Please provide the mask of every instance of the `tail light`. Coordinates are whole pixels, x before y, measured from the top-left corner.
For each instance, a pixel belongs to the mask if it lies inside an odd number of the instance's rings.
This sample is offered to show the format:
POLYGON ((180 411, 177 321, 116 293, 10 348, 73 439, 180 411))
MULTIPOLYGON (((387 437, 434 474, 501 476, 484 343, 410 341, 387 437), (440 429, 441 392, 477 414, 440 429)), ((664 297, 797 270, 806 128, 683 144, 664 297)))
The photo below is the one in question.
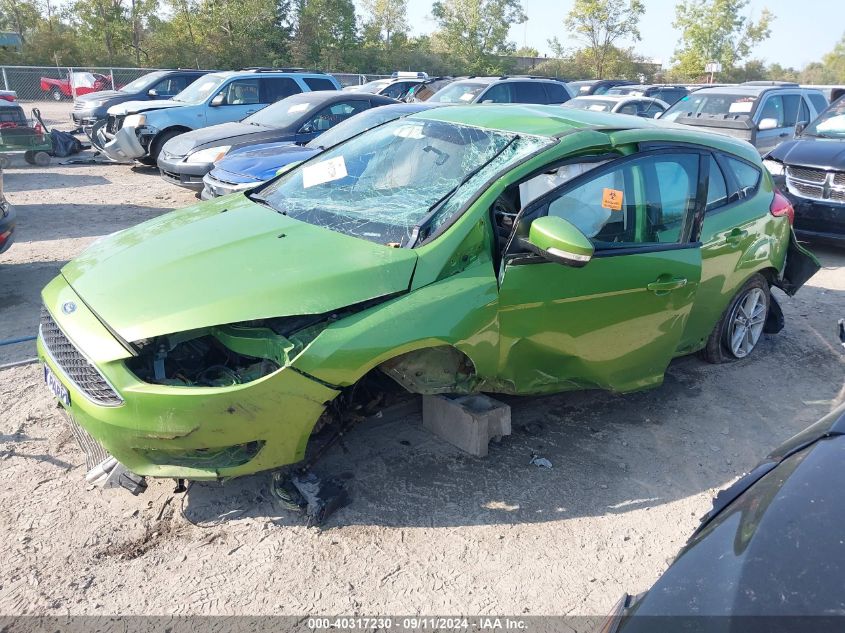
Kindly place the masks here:
POLYGON ((794 218, 795 214, 793 206, 785 196, 779 191, 775 189, 774 197, 770 207, 770 212, 772 216, 778 217, 787 216, 791 226, 794 222, 794 218))

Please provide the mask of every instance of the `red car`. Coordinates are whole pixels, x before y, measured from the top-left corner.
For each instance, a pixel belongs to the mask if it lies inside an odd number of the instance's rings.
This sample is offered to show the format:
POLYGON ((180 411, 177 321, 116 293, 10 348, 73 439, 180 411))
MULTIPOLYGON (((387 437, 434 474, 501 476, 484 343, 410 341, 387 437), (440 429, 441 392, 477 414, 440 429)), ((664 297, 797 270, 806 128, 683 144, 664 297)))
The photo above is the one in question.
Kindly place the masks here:
POLYGON ((10 102, 16 101, 17 95, 15 91, 7 90, 0 90, 0 100, 4 100, 10 102))
POLYGON ((72 99, 80 95, 105 90, 109 90, 113 88, 110 77, 98 73, 84 72, 73 72, 70 76, 60 79, 45 77, 40 77, 40 86, 42 91, 50 96, 53 100, 72 99))

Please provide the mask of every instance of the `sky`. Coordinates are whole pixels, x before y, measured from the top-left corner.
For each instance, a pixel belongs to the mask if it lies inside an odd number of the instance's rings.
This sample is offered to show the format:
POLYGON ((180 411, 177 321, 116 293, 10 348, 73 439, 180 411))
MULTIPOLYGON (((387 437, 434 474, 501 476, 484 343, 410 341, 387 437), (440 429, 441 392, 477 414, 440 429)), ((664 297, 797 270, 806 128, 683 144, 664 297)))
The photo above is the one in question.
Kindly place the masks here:
MULTIPOLYGON (((779 63, 786 67, 800 68, 811 62, 816 61, 832 49, 845 32, 845 2, 838 0, 751 0, 748 9, 753 17, 758 17, 763 8, 769 8, 776 17, 771 28, 771 37, 753 50, 752 57, 763 59, 767 63, 779 63)), ((510 35, 518 47, 524 44, 538 49, 541 55, 551 53, 546 41, 556 35, 562 41, 567 40, 562 23, 574 0, 521 0, 528 19, 526 23, 511 28, 510 35)), ((660 61, 668 67, 680 34, 671 27, 677 0, 643 0, 647 10, 639 23, 642 39, 634 48, 642 54, 660 61)), ((436 26, 430 14, 431 0, 408 0, 408 18, 414 34, 430 33, 436 26)))

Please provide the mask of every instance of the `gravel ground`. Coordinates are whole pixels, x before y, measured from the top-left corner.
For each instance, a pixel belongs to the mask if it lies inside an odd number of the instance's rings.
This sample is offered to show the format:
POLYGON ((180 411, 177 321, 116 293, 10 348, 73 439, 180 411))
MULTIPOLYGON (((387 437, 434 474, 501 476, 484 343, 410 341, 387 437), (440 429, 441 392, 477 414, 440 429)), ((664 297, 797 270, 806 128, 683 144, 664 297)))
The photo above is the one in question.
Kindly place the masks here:
MULTIPOLYGON (((779 294, 788 325, 780 335, 765 338, 749 360, 718 367, 688 357, 671 364, 664 386, 651 392, 624 396, 593 392, 538 398, 510 398, 515 432, 481 460, 466 456, 423 431, 418 413, 361 425, 327 455, 316 470, 324 476, 345 476, 353 500, 321 529, 306 526, 301 517, 274 506, 268 494, 266 474, 221 484, 194 484, 186 495, 174 494, 172 481, 153 481, 142 496, 86 487, 84 459, 45 387, 37 364, 0 370, 0 556, 0 613, 5 614, 510 614, 603 614, 624 591, 638 593, 653 583, 694 528, 716 490, 740 475, 773 447, 845 400, 843 351, 836 337, 836 319, 845 316, 845 252, 818 248, 824 267, 793 300, 779 294), (551 471, 527 464, 533 450, 552 461, 551 471)), ((19 213, 18 241, 0 260, 0 339, 36 332, 40 288, 71 258, 98 237, 194 201, 192 194, 163 183, 153 171, 117 165, 55 165, 43 170, 21 164, 6 171, 7 194, 19 213)), ((33 356, 33 344, 0 348, 0 364, 33 356)))

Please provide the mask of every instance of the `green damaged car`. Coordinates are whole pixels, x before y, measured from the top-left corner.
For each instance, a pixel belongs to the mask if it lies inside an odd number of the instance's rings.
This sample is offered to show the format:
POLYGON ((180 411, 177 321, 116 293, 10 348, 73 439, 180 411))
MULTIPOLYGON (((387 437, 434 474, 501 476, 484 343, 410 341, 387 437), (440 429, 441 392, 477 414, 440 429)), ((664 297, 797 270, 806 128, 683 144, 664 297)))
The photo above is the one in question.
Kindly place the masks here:
POLYGON ((784 318, 769 290, 775 285, 792 294, 819 268, 814 258, 794 242, 791 206, 775 189, 754 148, 744 142, 641 118, 549 107, 485 105, 434 109, 382 125, 314 157, 258 189, 182 209, 97 241, 45 287, 38 348, 47 383, 75 424, 76 434, 138 475, 203 480, 243 475, 301 461, 314 428, 329 407, 371 372, 382 372, 414 394, 485 392, 533 394, 592 388, 626 392, 659 386, 672 358, 699 351, 711 362, 747 357, 764 331, 779 331, 784 318))

